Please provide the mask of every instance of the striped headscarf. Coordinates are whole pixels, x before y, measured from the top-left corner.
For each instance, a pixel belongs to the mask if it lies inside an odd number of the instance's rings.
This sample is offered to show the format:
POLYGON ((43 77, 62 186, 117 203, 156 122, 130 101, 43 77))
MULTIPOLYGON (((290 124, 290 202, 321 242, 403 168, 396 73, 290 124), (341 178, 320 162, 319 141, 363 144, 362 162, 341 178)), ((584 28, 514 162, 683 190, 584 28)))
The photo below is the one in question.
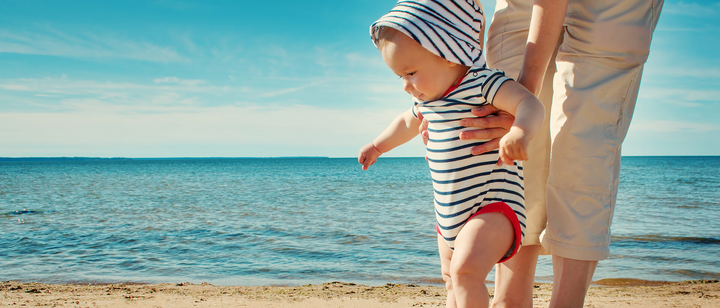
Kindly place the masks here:
POLYGON ((389 27, 399 31, 413 39, 432 53, 449 61, 468 66, 484 67, 485 62, 482 52, 482 46, 478 39, 484 23, 484 16, 480 7, 472 0, 400 0, 392 10, 371 25, 370 32, 373 42, 377 46, 378 41, 377 34, 380 27, 389 27))

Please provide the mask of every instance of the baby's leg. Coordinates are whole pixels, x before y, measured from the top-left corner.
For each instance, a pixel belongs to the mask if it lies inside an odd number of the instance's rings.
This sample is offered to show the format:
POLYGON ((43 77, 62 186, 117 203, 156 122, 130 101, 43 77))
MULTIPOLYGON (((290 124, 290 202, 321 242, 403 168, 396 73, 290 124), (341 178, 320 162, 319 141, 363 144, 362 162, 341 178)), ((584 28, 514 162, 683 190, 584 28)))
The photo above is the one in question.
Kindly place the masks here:
POLYGON ((492 212, 478 215, 467 222, 458 235, 455 242, 455 247, 450 264, 450 275, 452 279, 452 288, 458 308, 479 307, 489 307, 489 294, 484 282, 488 274, 495 264, 503 258, 510 248, 515 238, 513 224, 502 212, 492 212))
POLYGON ((457 308, 452 284, 452 280, 450 274, 450 268, 451 260, 453 253, 452 249, 448 245, 442 236, 438 233, 438 243, 439 253, 441 261, 441 269, 442 277, 445 282, 446 287, 447 291, 447 297, 446 308, 457 308))

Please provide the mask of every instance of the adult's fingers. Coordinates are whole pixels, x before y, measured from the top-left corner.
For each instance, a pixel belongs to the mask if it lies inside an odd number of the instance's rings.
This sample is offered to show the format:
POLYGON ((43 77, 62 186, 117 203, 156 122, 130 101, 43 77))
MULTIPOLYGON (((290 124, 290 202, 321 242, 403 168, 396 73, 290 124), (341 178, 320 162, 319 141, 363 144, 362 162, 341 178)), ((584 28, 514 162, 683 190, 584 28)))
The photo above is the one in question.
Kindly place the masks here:
POLYGON ((470 152, 474 155, 482 154, 483 153, 498 149, 499 148, 499 144, 500 138, 495 138, 481 145, 473 147, 470 152))
POLYGON ((429 135, 427 131, 428 125, 429 124, 428 120, 423 117, 421 113, 418 113, 418 119, 421 120, 421 124, 419 128, 420 135, 424 143, 426 146, 429 138, 429 135))
POLYGON ((484 105, 482 106, 476 107, 471 109, 472 114, 478 117, 484 117, 488 115, 494 114, 499 112, 501 110, 491 105, 484 105))
POLYGON ((465 131, 461 132, 459 136, 461 140, 467 140, 476 139, 485 140, 499 138, 503 137, 509 131, 503 128, 489 128, 485 129, 481 129, 477 130, 465 131))
POLYGON ((509 130, 512 125, 514 121, 514 117, 508 113, 502 112, 494 116, 485 117, 479 118, 468 118, 460 120, 460 125, 467 127, 473 127, 486 129, 487 128, 503 128, 509 130))

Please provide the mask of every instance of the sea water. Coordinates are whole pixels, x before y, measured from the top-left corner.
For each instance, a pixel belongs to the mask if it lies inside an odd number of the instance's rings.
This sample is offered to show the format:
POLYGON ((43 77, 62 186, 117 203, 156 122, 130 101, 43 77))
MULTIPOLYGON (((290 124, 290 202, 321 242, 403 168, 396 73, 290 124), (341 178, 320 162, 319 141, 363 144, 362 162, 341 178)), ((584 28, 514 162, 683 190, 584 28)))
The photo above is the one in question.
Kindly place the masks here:
MULTIPOLYGON (((367 284, 404 283, 441 284, 429 170, 423 158, 381 158, 369 171, 362 171, 355 158, 259 158, 255 159, 153 159, 0 161, 0 280, 89 283, 112 282, 206 282, 222 285, 296 285, 337 280, 367 284)), ((611 257, 599 264, 594 279, 619 278, 672 281, 720 278, 720 157, 623 157, 620 186, 612 229, 611 257)), ((550 257, 540 257, 536 280, 544 283, 553 280, 550 257)))

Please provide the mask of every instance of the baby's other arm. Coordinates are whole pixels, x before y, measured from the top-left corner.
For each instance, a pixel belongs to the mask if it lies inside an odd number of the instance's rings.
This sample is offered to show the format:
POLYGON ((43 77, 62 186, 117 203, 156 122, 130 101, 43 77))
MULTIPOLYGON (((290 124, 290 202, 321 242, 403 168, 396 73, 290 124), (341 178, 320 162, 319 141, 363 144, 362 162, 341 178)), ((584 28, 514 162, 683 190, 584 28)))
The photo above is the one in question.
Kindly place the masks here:
POLYGON ((514 81, 506 81, 498 90, 493 99, 493 105, 498 108, 516 116, 513 125, 507 134, 499 141, 500 149, 500 161, 505 164, 512 165, 514 160, 527 160, 527 149, 530 141, 541 126, 544 120, 544 107, 540 101, 522 85, 514 81))
POLYGON ((395 118, 391 123, 373 142, 362 147, 359 154, 358 162, 363 165, 363 170, 367 170, 370 165, 374 164, 378 157, 394 148, 407 142, 415 137, 418 133, 418 129, 421 122, 413 114, 410 109, 395 118))

